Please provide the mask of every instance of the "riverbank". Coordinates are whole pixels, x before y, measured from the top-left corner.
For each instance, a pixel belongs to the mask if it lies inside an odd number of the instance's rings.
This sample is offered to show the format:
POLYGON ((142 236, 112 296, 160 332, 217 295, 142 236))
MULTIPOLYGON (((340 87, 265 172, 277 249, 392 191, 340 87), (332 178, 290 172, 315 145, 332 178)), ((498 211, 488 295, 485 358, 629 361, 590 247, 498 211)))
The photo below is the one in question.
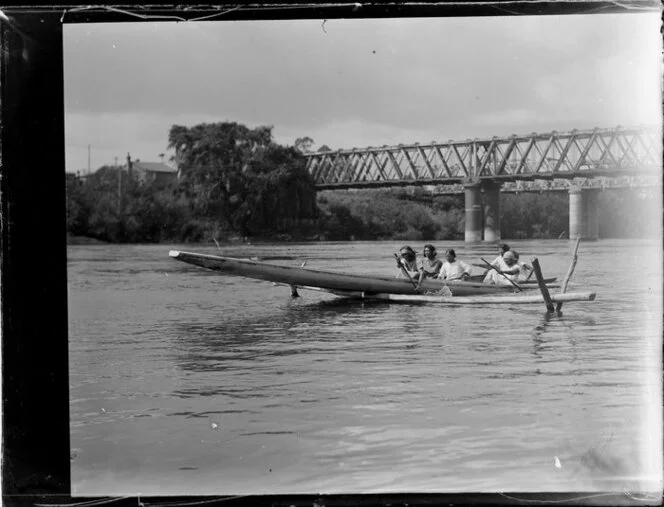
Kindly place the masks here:
MULTIPOLYGON (((72 236, 69 244, 105 244, 101 237, 111 243, 180 243, 203 244, 216 240, 221 244, 318 242, 323 241, 393 241, 413 242, 460 241, 464 239, 465 219, 463 196, 434 196, 421 192, 410 193, 403 190, 383 190, 379 191, 320 191, 317 196, 317 214, 314 218, 282 220, 271 230, 257 230, 243 235, 211 219, 193 219, 174 214, 162 214, 152 220, 153 226, 138 234, 136 225, 138 218, 134 217, 131 224, 110 223, 107 228, 99 226, 76 229, 79 234, 89 232, 96 237, 72 236)), ((504 240, 549 239, 563 239, 569 235, 569 204, 567 195, 560 193, 507 195, 501 196, 501 235, 504 240)), ((651 219, 662 211, 654 198, 640 202, 638 194, 605 191, 598 196, 599 238, 627 238, 654 237, 662 233, 658 221, 651 219)))
POLYGON ((67 235, 67 245, 106 245, 111 243, 94 238, 87 237, 83 236, 77 236, 67 235))

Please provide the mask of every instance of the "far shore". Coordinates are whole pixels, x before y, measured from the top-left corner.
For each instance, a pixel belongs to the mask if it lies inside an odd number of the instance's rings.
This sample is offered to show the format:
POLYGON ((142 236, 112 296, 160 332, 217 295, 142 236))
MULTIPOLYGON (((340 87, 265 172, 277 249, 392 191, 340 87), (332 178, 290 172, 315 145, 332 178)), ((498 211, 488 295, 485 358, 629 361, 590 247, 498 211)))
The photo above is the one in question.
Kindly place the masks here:
POLYGON ((75 236, 67 235, 67 245, 105 245, 110 243, 93 238, 82 236, 75 236))
MULTIPOLYGON (((306 238, 299 237, 295 238, 288 235, 279 235, 274 237, 259 237, 245 238, 238 236, 218 240, 219 244, 226 245, 269 243, 317 242, 325 239, 318 236, 306 238)), ((147 244, 138 242, 117 243, 100 240, 96 238, 81 236, 67 235, 67 245, 74 246, 101 245, 132 244, 147 244)), ((209 240, 193 241, 186 241, 182 244, 204 245, 202 244, 214 244, 214 239, 209 240)), ((164 241, 149 244, 170 244, 177 243, 177 241, 164 241)))

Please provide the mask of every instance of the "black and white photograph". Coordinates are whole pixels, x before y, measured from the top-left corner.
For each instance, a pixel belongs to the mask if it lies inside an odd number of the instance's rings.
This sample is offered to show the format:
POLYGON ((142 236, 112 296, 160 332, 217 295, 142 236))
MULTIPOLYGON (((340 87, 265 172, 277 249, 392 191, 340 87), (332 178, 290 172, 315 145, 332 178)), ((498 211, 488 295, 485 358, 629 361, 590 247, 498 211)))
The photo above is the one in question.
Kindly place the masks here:
POLYGON ((626 502, 662 501, 662 42, 660 7, 550 15, 362 17, 363 4, 348 4, 348 16, 325 19, 224 19, 243 7, 186 20, 131 11, 122 22, 69 23, 62 13, 70 477, 71 497, 226 495, 319 495, 499 493, 510 503, 523 494, 580 492, 576 502, 601 503, 604 492, 619 492, 626 502))

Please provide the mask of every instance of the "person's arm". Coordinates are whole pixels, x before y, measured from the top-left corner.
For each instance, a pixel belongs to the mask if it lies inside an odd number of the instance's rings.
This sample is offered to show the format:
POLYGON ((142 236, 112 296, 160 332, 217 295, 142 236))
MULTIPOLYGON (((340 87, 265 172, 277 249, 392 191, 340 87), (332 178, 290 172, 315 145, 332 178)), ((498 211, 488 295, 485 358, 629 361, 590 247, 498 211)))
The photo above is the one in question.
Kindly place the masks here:
POLYGON ((404 269, 406 269, 404 261, 402 257, 399 257, 396 253, 395 255, 397 268, 398 270, 396 277, 397 278, 406 278, 404 274, 404 269))
POLYGON ((460 266, 463 270, 462 277, 464 280, 469 278, 471 274, 471 267, 466 263, 462 261, 459 261, 460 266))
POLYGON ((520 268, 520 271, 518 277, 518 281, 520 282, 524 282, 529 280, 533 274, 534 272, 533 268, 529 265, 528 264, 519 262, 518 264, 520 268))
POLYGON ((431 278, 435 278, 439 277, 441 271, 442 265, 442 261, 438 260, 435 261, 432 271, 430 273, 431 278))
POLYGON ((424 262, 425 261, 421 261, 419 264, 419 275, 416 287, 415 288, 416 290, 419 289, 422 282, 425 277, 424 262))

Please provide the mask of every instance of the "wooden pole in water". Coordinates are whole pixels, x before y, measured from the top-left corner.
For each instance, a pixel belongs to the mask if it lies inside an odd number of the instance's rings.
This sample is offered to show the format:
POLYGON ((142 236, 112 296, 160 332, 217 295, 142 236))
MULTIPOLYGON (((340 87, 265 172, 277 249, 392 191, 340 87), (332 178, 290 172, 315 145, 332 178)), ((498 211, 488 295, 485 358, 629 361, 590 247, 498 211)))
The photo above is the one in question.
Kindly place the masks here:
POLYGON ((554 312, 554 308, 552 300, 547 287, 537 258, 533 258, 531 262, 537 279, 538 285, 542 294, 547 310, 550 314, 554 312))
MULTIPOLYGON (((290 289, 290 293, 291 297, 300 297, 296 285, 289 285, 290 289)), ((303 268, 306 266, 307 262, 306 259, 301 265, 300 267, 303 268)))
MULTIPOLYGON (((566 292, 567 286, 570 279, 574 271, 576 265, 577 259, 577 254, 580 242, 581 242, 581 236, 578 235, 573 254, 573 258, 565 278, 562 284, 560 293, 562 294, 566 292)), ((558 302, 556 308, 556 312, 560 312, 562 307, 563 302, 558 302)))

